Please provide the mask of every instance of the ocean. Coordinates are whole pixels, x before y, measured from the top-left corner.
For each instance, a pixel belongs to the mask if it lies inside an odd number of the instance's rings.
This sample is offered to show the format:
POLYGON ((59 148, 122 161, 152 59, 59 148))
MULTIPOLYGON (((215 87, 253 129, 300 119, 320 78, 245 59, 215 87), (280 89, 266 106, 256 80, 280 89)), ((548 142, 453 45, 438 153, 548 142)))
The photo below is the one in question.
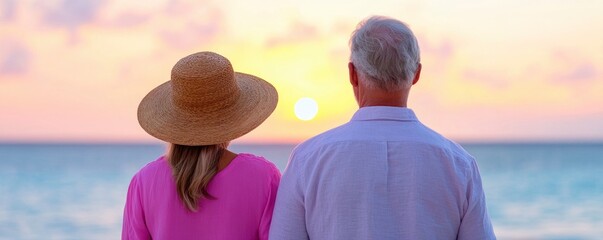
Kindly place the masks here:
MULTIPOLYGON (((164 145, 108 144, 0 144, 0 239, 120 239, 122 212, 128 185, 133 174, 148 162, 154 160, 166 150, 164 145)), ((603 144, 558 144, 542 143, 518 144, 462 144, 478 160, 489 210, 498 239, 603 239, 603 144)), ((231 148, 237 152, 249 152, 266 157, 284 171, 292 145, 235 145, 231 148)))

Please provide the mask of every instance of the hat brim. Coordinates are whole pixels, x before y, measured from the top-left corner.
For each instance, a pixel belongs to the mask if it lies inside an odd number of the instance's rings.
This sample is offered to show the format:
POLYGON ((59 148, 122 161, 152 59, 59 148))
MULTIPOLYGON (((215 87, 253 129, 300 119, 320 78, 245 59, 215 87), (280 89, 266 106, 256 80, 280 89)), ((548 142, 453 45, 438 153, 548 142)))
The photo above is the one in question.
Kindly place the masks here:
POLYGON ((217 144, 231 141, 248 133, 257 127, 269 117, 276 107, 278 100, 278 93, 273 86, 261 78, 248 74, 235 72, 235 79, 242 92, 237 101, 229 106, 209 112, 192 112, 179 109, 172 101, 172 89, 170 81, 162 84, 151 91, 143 98, 138 108, 138 121, 142 128, 151 135, 161 140, 176 144, 192 146, 217 144))

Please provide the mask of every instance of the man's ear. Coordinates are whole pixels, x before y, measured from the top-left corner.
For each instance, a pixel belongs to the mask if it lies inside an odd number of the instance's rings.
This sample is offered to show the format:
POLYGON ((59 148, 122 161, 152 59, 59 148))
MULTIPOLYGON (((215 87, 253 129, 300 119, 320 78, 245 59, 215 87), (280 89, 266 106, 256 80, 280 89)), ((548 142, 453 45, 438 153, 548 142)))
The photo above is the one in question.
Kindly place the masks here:
POLYGON ((349 74, 349 78, 350 82, 353 87, 358 87, 358 80, 357 71, 353 63, 351 62, 348 63, 349 74))
POLYGON ((419 80, 422 68, 422 64, 420 63, 419 63, 416 71, 415 74, 414 78, 412 82, 412 85, 416 84, 419 80))

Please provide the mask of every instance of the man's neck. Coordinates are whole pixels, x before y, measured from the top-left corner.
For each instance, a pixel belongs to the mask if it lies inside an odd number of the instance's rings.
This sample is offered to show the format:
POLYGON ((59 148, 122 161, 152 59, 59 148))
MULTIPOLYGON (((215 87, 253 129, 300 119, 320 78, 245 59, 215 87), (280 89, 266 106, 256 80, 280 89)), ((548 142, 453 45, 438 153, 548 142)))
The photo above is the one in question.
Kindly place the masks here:
POLYGON ((358 104, 360 108, 364 107, 373 106, 382 106, 403 107, 407 107, 408 91, 402 91, 404 90, 390 92, 377 89, 372 89, 368 91, 365 91, 359 96, 358 100, 358 104))

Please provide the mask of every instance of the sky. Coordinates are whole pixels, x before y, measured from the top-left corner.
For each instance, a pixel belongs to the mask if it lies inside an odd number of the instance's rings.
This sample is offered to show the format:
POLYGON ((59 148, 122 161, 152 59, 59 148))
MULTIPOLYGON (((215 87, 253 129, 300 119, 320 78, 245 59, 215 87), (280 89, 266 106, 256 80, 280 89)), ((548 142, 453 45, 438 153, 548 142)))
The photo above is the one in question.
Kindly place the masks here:
POLYGON ((260 127, 237 141, 255 143, 291 143, 298 142, 348 121, 357 108, 348 79, 349 37, 358 22, 371 15, 384 15, 404 21, 412 28, 419 41, 423 68, 420 81, 412 88, 409 104, 423 123, 454 141, 603 141, 603 4, 601 0, 511 0, 505 1, 483 0, 368 1, 216 0, 187 1, 177 0, 0 0, 0 142, 156 142, 139 127, 136 117, 137 104, 150 90, 169 79, 171 68, 181 58, 198 51, 214 51, 228 58, 236 71, 251 73, 272 83, 279 92, 279 103, 273 115, 260 127), (303 97, 316 100, 318 111, 312 120, 300 120, 294 113, 294 104, 303 97))

